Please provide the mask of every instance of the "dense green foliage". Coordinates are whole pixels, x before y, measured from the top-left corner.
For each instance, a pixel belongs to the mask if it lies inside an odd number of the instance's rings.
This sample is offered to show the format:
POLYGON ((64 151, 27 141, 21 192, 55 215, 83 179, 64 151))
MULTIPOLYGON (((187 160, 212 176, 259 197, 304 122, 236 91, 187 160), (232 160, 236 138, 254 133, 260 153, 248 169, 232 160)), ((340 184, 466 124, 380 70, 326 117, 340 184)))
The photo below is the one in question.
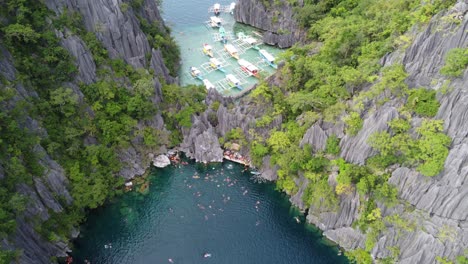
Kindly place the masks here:
POLYGON ((433 117, 436 115, 440 105, 436 98, 436 91, 433 90, 429 91, 423 88, 418 89, 413 89, 409 91, 409 95, 408 100, 406 106, 409 110, 413 110, 417 114, 424 117, 433 117))
POLYGON ((400 119, 396 119, 390 124, 394 133, 393 135, 385 131, 376 133, 369 137, 368 142, 371 146, 379 151, 379 157, 382 160, 390 160, 408 165, 416 165, 418 171, 427 176, 436 176, 443 168, 445 160, 448 154, 448 148, 452 140, 443 133, 443 122, 440 120, 424 120, 421 125, 417 130, 418 136, 415 138, 405 131, 408 129, 406 121, 400 119))
POLYGON ((440 73, 447 76, 452 77, 459 77, 466 69, 468 65, 468 48, 455 48, 451 50, 450 50, 446 56, 446 64, 441 68, 440 73))
POLYGON ((329 154, 336 155, 340 153, 340 149, 339 145, 340 139, 335 135, 333 134, 327 138, 325 152, 329 154))
MULTIPOLYGON (((39 161, 46 154, 38 146, 39 142, 51 157, 59 162, 65 170, 70 184, 69 188, 74 203, 66 205, 64 197, 56 197, 64 206, 64 212, 59 215, 54 214, 46 223, 34 220, 36 230, 51 241, 66 240, 74 226, 84 219, 85 209, 100 206, 107 200, 120 192, 118 188, 124 180, 116 176, 122 166, 117 155, 118 151, 129 147, 132 140, 140 138, 144 148, 155 148, 168 142, 168 136, 161 131, 136 124, 153 118, 157 111, 164 110, 167 116, 176 119, 171 125, 178 127, 190 125, 191 113, 204 110, 201 104, 206 92, 198 87, 183 89, 177 86, 163 85, 168 104, 157 107, 152 101, 155 95, 155 78, 147 69, 135 70, 120 59, 110 60, 107 51, 93 33, 85 31, 80 14, 65 11, 58 17, 48 10, 42 1, 24 0, 8 0, 0 3, 2 20, 0 25, 1 43, 13 54, 15 66, 18 72, 16 81, 23 83, 29 92, 38 96, 22 101, 17 101, 12 109, 0 113, 0 165, 6 177, 0 180, 0 239, 7 238, 15 229, 15 217, 20 218, 28 200, 16 193, 17 183, 33 184, 33 177, 41 177, 45 172, 39 161), (65 49, 60 46, 60 41, 56 36, 55 29, 81 37, 91 52, 97 67, 98 81, 88 85, 80 83, 80 93, 67 83, 73 80, 77 70, 72 58, 65 49), (27 125, 29 116, 36 119, 47 132, 36 136, 33 131, 38 130, 27 125)), ((156 31, 156 26, 149 26, 150 41, 155 38, 159 41, 154 47, 161 49, 167 61, 173 62, 171 69, 175 71, 178 64, 178 52, 165 30, 156 31)), ((1 78, 0 105, 15 96, 14 84, 1 78)), ((16 257, 17 253, 0 251, 0 260, 16 257)), ((173 133, 174 141, 180 140, 180 133, 173 133)))

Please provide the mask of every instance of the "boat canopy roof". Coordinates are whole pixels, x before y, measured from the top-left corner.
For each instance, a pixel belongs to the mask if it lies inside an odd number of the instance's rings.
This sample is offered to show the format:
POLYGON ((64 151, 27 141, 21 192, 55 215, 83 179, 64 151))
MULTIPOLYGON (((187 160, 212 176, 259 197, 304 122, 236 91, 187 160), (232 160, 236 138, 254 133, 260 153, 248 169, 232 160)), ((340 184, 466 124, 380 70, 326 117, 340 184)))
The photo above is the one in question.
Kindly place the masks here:
POLYGON ((192 73, 196 74, 200 74, 201 73, 200 70, 199 71, 196 67, 192 67, 189 69, 193 72, 192 73))
POLYGON ((214 88, 215 88, 213 84, 207 79, 203 79, 203 82, 205 86, 207 89, 214 88))
POLYGON ((238 84, 239 82, 239 80, 232 74, 227 74, 226 77, 227 79, 235 84, 238 84))
POLYGON ((240 65, 247 68, 248 70, 249 71, 253 73, 258 72, 258 68, 256 66, 249 62, 243 59, 239 59, 238 61, 239 65, 240 65))
POLYGON ((221 66, 221 62, 216 58, 210 58, 210 62, 218 66, 221 66))
POLYGON ((211 21, 215 23, 221 23, 221 19, 219 17, 213 16, 209 18, 212 20, 211 21))
POLYGON ((253 38, 254 37, 246 36, 248 37, 244 38, 244 42, 246 42, 251 45, 255 44, 256 42, 257 44, 257 39, 253 38))
POLYGON ((214 9, 220 9, 220 4, 219 3, 215 3, 214 5, 214 9))
POLYGON ((233 53, 237 53, 237 49, 231 44, 226 44, 225 47, 228 52, 233 53))
POLYGON ((269 61, 273 63, 275 60, 276 59, 272 56, 274 55, 272 55, 265 50, 263 49, 262 48, 259 52, 269 61))

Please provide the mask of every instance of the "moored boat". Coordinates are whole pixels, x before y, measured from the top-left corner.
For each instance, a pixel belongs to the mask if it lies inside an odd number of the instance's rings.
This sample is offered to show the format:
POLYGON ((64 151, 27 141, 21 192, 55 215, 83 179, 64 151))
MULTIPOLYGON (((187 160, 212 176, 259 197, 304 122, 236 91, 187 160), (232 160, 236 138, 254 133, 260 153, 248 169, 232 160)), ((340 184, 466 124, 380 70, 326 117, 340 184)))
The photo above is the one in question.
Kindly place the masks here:
POLYGON ((249 62, 243 59, 239 59, 238 62, 238 63, 241 67, 242 70, 248 74, 250 75, 248 76, 253 76, 258 78, 259 76, 259 70, 256 66, 249 62))
POLYGON ((225 44, 224 47, 227 52, 234 58, 238 60, 240 58, 237 50, 232 44, 225 44))
POLYGON ((272 67, 276 69, 277 69, 277 65, 275 63, 275 57, 265 50, 264 49, 260 49, 259 52, 260 56, 272 67))
POLYGON ((243 89, 240 83, 239 79, 237 79, 237 77, 231 74, 227 74, 226 77, 229 83, 234 86, 241 90, 243 89))
POLYGON ((207 79, 203 79, 203 82, 207 90, 211 89, 215 89, 215 86, 207 79))
POLYGON ((215 3, 213 7, 214 14, 216 15, 216 16, 220 14, 221 5, 219 3, 215 3))
POLYGON ((195 78, 200 79, 198 80, 203 80, 202 76, 201 75, 201 71, 197 68, 192 66, 191 68, 190 66, 190 74, 195 78))
POLYGON ((222 71, 220 72, 225 72, 225 71, 222 66, 222 63, 216 58, 210 58, 210 66, 215 69, 218 70, 222 71))
POLYGON ((213 51, 213 49, 211 45, 205 43, 203 46, 203 53, 208 56, 211 57, 213 57, 214 56, 213 51))
POLYGON ((226 32, 223 26, 219 27, 219 35, 222 43, 226 44, 227 43, 226 32))
POLYGON ((219 17, 215 16, 211 16, 213 17, 210 17, 210 21, 211 27, 220 27, 222 25, 222 21, 219 17))
POLYGON ((229 11, 232 15, 233 14, 235 9, 236 4, 237 3, 233 2, 230 4, 229 11))

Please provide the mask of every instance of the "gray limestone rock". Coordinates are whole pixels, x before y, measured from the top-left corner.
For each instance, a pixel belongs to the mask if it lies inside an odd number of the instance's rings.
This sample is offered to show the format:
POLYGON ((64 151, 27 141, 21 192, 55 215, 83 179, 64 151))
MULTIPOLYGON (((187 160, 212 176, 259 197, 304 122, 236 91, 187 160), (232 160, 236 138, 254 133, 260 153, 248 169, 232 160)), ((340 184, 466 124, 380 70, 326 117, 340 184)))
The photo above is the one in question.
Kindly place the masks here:
POLYGON ((294 179, 295 183, 299 188, 297 192, 293 194, 289 194, 291 195, 289 201, 294 205, 298 207, 301 211, 305 211, 307 208, 302 198, 309 182, 309 180, 304 177, 303 173, 299 173, 299 177, 298 177, 294 179))
POLYGON ((374 154, 373 149, 367 144, 367 140, 372 133, 389 130, 387 123, 398 116, 398 112, 396 107, 384 105, 376 110, 372 113, 368 113, 367 117, 364 118, 363 126, 356 136, 351 136, 347 135, 342 138, 340 142, 341 153, 341 157, 350 162, 362 165, 365 161, 368 158, 374 154))
POLYGON ((159 155, 153 159, 153 164, 155 167, 162 168, 169 166, 171 163, 170 159, 165 155, 159 155))
POLYGON ((323 235, 329 239, 337 243, 346 250, 351 250, 360 247, 364 247, 365 239, 365 235, 359 231, 350 227, 344 227, 340 228, 324 231, 323 235))
POLYGON ((325 150, 326 144, 327 139, 328 137, 326 133, 318 123, 316 123, 311 127, 307 130, 300 143, 301 148, 302 147, 307 144, 311 145, 315 151, 321 151, 325 150))
POLYGON ((408 74, 407 83, 412 87, 433 87, 433 80, 437 80, 442 79, 436 83, 437 87, 441 85, 445 79, 439 72, 441 68, 445 65, 445 58, 447 53, 452 49, 458 47, 468 47, 468 34, 466 34, 468 27, 468 16, 457 18, 461 14, 467 13, 467 3, 463 0, 459 0, 457 6, 452 10, 442 14, 437 15, 423 32, 417 36, 410 47, 406 51, 403 59, 403 63, 408 74), (443 17, 461 20, 461 24, 447 22, 448 19, 443 19, 443 17))
POLYGON ((346 195, 341 195, 339 199, 340 199, 339 207, 333 211, 321 211, 324 209, 311 207, 307 216, 307 220, 321 229, 326 231, 343 227, 350 227, 351 225, 358 217, 360 203, 359 196, 356 191, 354 193, 346 195))
POLYGON ((147 167, 141 163, 142 158, 139 152, 132 146, 120 151, 118 154, 119 159, 124 165, 120 171, 119 170, 119 175, 128 180, 133 179, 134 177, 143 175, 145 172, 147 167))
POLYGON ((57 31, 57 33, 61 39, 61 45, 70 52, 70 53, 75 59, 78 68, 79 74, 78 72, 77 80, 86 84, 90 84, 96 81, 96 66, 93 58, 91 53, 86 46, 86 45, 78 36, 74 35, 65 36, 61 32, 57 31))
POLYGON ((245 23, 266 31, 264 35, 263 41, 268 44, 272 45, 276 45, 282 48, 290 47, 305 37, 305 32, 299 28, 294 18, 294 9, 284 1, 280 1, 280 6, 273 5, 267 9, 260 0, 239 0, 236 5, 234 15, 237 22, 245 23))
POLYGON ((221 162, 223 159, 223 151, 219 143, 218 137, 214 129, 208 120, 205 113, 200 116, 193 116, 192 119, 193 120, 191 129, 186 131, 184 135, 184 140, 181 146, 181 150, 185 152, 187 156, 194 159, 198 162, 221 162))
POLYGON ((277 165, 273 166, 270 163, 271 156, 267 156, 263 158, 261 171, 261 177, 269 181, 276 181, 278 177, 277 172, 277 171, 279 168, 277 165))

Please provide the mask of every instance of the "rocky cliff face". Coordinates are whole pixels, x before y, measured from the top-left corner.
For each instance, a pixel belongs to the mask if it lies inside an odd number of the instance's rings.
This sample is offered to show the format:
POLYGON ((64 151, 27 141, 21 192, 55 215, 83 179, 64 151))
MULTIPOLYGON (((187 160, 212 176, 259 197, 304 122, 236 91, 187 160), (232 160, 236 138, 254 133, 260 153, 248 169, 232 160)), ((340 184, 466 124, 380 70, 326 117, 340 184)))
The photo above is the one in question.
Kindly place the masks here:
MULTIPOLYGON (((402 167, 394 169, 389 182, 397 187, 401 204, 390 209, 379 204, 384 216, 397 214, 407 223, 416 227, 405 230, 393 224, 388 224, 372 251, 373 258, 384 258, 392 255, 388 247, 397 246, 400 250, 398 263, 436 263, 437 256, 453 259, 463 254, 468 245, 468 164, 468 102, 468 69, 462 76, 450 81, 449 92, 440 96, 441 106, 436 118, 444 120, 446 132, 452 139, 449 155, 445 163, 445 169, 438 176, 431 178, 423 176, 413 169, 402 167)), ((386 65, 402 63, 409 75, 406 81, 409 87, 423 87, 438 89, 448 80, 438 72, 444 64, 444 58, 448 51, 457 47, 468 47, 468 3, 460 0, 452 10, 437 16, 420 32, 414 31, 414 41, 406 51, 389 54, 381 62, 386 65)), ((387 122, 399 116, 397 109, 404 103, 395 98, 382 106, 375 106, 363 116, 364 126, 356 136, 347 136, 344 132, 343 122, 334 123, 318 122, 308 129, 300 145, 311 144, 314 150, 324 150, 327 137, 334 133, 340 139, 341 155, 346 161, 362 165, 365 160, 375 154, 371 147, 367 145, 367 138, 374 132, 388 130, 387 122)), ((339 209, 335 212, 321 212, 313 208, 308 208, 307 219, 324 231, 324 235, 349 250, 364 246, 366 236, 351 226, 358 217, 360 204, 359 193, 341 195, 339 209)), ((217 112, 219 124, 209 131, 217 137, 224 136, 229 129, 241 127, 246 135, 251 135, 250 129, 260 134, 260 129, 251 124, 261 116, 260 106, 249 102, 245 97, 229 111, 226 107, 220 107, 217 112)), ((241 1, 236 8, 236 20, 264 29, 274 31, 275 27, 270 23, 272 14, 258 1, 241 1)), ((291 197, 291 202, 300 208, 305 210, 302 200, 302 191, 307 185, 307 179, 298 177, 296 183, 300 190, 291 197)), ((276 179, 276 168, 270 166, 269 157, 265 157, 263 164, 264 176, 271 181, 276 179)), ((290 13, 286 9, 280 20, 286 28, 292 28, 292 24, 285 22, 290 13)), ((281 125, 281 119, 271 124, 270 129, 281 125)), ((336 184, 332 175, 329 180, 330 185, 336 184)), ((217 99, 227 106, 229 102, 224 99, 217 99)), ((195 153, 204 146, 194 146, 195 153)), ((191 131, 197 131, 197 124, 191 131)), ((289 42, 284 39, 283 45, 289 42)))
MULTIPOLYGON (((155 78, 153 78, 155 95, 152 101, 157 104, 163 101, 161 86, 158 76, 168 83, 176 83, 176 78, 172 77, 164 63, 161 51, 151 48, 147 37, 141 29, 137 15, 142 17, 151 23, 156 22, 160 27, 161 31, 165 31, 164 24, 155 1, 149 0, 143 1, 141 7, 137 10, 127 9, 123 11, 121 7, 127 2, 119 0, 102 0, 98 1, 84 0, 65 1, 59 0, 47 0, 45 2, 48 8, 59 15, 66 10, 70 12, 77 12, 82 16, 86 30, 94 33, 108 51, 111 58, 119 58, 136 68, 148 68, 154 70, 155 78)), ((96 80, 96 67, 91 54, 82 40, 77 35, 65 36, 58 33, 65 48, 75 57, 79 71, 77 82, 82 81, 86 83, 90 83, 96 80)), ((119 174, 128 179, 144 174, 150 163, 150 151, 142 149, 142 138, 138 137, 131 141, 131 147, 122 150, 119 154, 120 159, 125 165, 119 174)), ((149 126, 159 130, 165 130, 163 118, 158 114, 150 121, 140 122, 139 127, 149 126)), ((165 152, 163 150, 155 150, 155 152, 165 152)))
MULTIPOLYGON (((161 52, 150 47, 147 37, 141 30, 136 15, 146 18, 149 22, 156 22, 161 26, 161 30, 166 30, 155 1, 145 0, 140 10, 135 11, 130 8, 126 10, 121 9, 123 2, 119 0, 104 0, 100 1, 86 0, 65 1, 61 0, 46 0, 45 3, 49 9, 59 15, 66 10, 70 12, 77 12, 82 16, 86 30, 94 32, 109 53, 111 58, 119 58, 136 68, 142 68, 153 69, 155 74, 154 83, 155 95, 152 99, 153 103, 158 104, 163 100, 160 79, 172 84, 177 80, 169 75, 169 71, 164 64, 161 52)), ((24 215, 17 219, 17 226, 16 233, 12 239, 0 241, 0 246, 5 249, 18 249, 22 251, 19 263, 51 263, 51 256, 64 256, 69 249, 66 241, 49 242, 36 232, 33 218, 43 222, 51 217, 51 213, 61 213, 66 205, 73 201, 68 191, 69 185, 63 168, 49 156, 46 150, 39 143, 33 151, 41 157, 40 163, 45 169, 45 174, 34 177, 32 185, 21 185, 17 187, 18 192, 26 196, 30 201, 24 215)), ((61 45, 74 57, 78 72, 73 82, 64 84, 76 93, 81 103, 84 103, 82 94, 79 88, 80 83, 91 84, 98 80, 96 72, 97 67, 90 51, 83 40, 79 36, 56 31, 57 36, 61 39, 61 45)), ((135 137, 129 147, 120 151, 119 156, 124 166, 119 175, 128 179, 144 173, 150 164, 151 154, 166 150, 153 150, 143 147, 142 137, 135 137)), ((0 76, 11 82, 16 82, 17 96, 1 105, 0 109, 12 109, 19 100, 29 102, 31 98, 38 97, 36 93, 17 80, 17 72, 13 63, 13 59, 7 50, 0 46, 0 76)), ((151 127, 164 131, 164 122, 160 114, 156 114, 152 119, 139 122, 138 127, 151 127)), ((30 130, 39 135, 47 135, 47 131, 41 127, 39 122, 27 116, 24 125, 30 130)), ((3 178, 3 170, 0 170, 0 179, 3 178)), ((74 232, 71 236, 76 236, 78 232, 74 232)), ((95 139, 87 139, 90 143, 95 139)))
MULTIPOLYGON (((234 15, 236 21, 254 26, 255 27, 266 31, 264 37, 263 41, 268 44, 272 45, 276 45, 282 48, 290 47, 295 43, 304 38, 305 34, 302 30, 300 30, 294 18, 294 9, 285 1, 279 1, 280 5, 273 4, 269 7, 267 7, 259 0, 239 0, 236 6, 234 15)), ((299 6, 303 5, 303 1, 299 1, 299 6)))
MULTIPOLYGON (((400 250, 399 263, 436 263, 437 256, 453 259, 462 254, 467 247, 468 206, 466 196, 468 191, 467 178, 468 167, 466 121, 467 104, 466 87, 468 80, 468 70, 461 77, 452 80, 450 86, 451 91, 440 98, 441 106, 435 119, 445 120, 445 132, 452 138, 452 145, 446 161, 444 171, 435 177, 429 178, 421 175, 413 169, 402 167, 394 170, 389 181, 397 187, 402 204, 407 202, 412 209, 405 208, 401 205, 388 210, 381 206, 385 215, 398 214, 408 223, 413 223, 418 227, 412 231, 403 231, 395 226, 388 226, 387 231, 383 232, 372 252, 374 258, 383 258, 390 255, 388 248, 392 246, 398 246, 400 250)), ((468 47, 468 35, 466 29, 468 25, 468 5, 460 0, 454 9, 433 19, 431 23, 420 33, 416 34, 414 42, 404 53, 389 54, 384 61, 388 64, 401 62, 409 75, 407 82, 410 87, 417 87, 421 86, 436 89, 440 88, 446 79, 438 73, 444 63, 445 56, 451 48, 468 47), (458 17, 460 25, 445 22, 441 17, 458 17)), ((361 164, 374 154, 366 142, 367 137, 374 132, 388 129, 386 122, 398 116, 397 107, 402 104, 394 100, 377 109, 373 114, 368 113, 364 119, 363 129, 354 137, 342 136, 342 123, 331 127, 326 124, 317 124, 310 128, 304 137, 303 142, 313 145, 315 149, 323 149, 328 136, 333 133, 342 138, 340 145, 342 150, 341 156, 350 162, 361 164)), ((324 235, 348 249, 353 249, 363 244, 365 237, 358 231, 351 228, 352 219, 357 217, 356 209, 359 205, 359 200, 354 197, 342 197, 338 213, 321 214, 318 218, 313 210, 309 210, 308 220, 324 230, 324 235)))

